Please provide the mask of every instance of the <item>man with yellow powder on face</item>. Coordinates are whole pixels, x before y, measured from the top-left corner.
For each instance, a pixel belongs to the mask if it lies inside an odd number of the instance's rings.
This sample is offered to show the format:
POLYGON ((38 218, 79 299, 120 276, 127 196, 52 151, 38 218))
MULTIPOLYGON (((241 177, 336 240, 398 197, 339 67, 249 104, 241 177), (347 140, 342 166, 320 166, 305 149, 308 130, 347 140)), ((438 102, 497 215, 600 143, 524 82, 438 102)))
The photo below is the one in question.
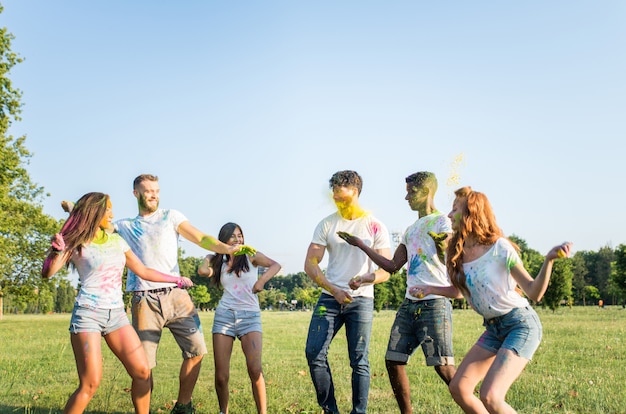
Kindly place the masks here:
POLYGON ((373 285, 388 280, 390 273, 378 268, 365 253, 352 247, 341 238, 340 234, 354 234, 381 256, 391 258, 389 233, 385 225, 360 207, 359 198, 362 188, 362 179, 356 171, 345 170, 335 173, 329 181, 337 211, 325 218, 317 225, 305 259, 305 272, 323 290, 312 315, 306 345, 306 356, 319 404, 325 413, 339 413, 334 391, 334 385, 327 357, 330 344, 340 328, 345 325, 350 364, 352 369, 352 414, 365 413, 367 408, 370 379, 368 352, 372 324, 374 291, 373 285), (328 266, 324 275, 319 265, 327 249, 329 253, 328 266))

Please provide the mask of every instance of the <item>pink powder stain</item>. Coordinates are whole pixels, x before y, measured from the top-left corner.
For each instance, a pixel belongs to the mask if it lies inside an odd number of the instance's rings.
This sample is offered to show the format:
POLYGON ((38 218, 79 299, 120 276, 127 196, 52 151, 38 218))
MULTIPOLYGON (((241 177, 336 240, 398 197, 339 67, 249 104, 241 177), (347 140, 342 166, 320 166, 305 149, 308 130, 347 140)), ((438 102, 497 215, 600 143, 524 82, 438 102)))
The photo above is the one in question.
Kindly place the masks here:
POLYGON ((370 228, 369 230, 372 235, 375 235, 379 233, 380 231, 380 225, 377 223, 370 223, 370 228))

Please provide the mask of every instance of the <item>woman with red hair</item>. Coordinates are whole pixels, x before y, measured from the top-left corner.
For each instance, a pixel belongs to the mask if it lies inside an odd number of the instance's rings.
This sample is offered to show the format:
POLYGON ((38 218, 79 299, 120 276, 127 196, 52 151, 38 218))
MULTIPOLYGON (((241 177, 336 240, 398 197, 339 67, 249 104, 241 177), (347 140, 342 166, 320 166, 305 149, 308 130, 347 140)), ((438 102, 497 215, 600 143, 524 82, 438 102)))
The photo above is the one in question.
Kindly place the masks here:
POLYGON ((508 390, 521 373, 538 348, 542 335, 542 328, 539 318, 526 297, 522 296, 519 287, 526 296, 535 302, 541 300, 548 286, 554 259, 569 256, 572 243, 564 243, 554 247, 548 252, 537 277, 533 279, 524 267, 519 255, 519 247, 506 238, 497 223, 490 202, 483 193, 473 191, 470 186, 456 190, 452 210, 448 215, 452 221, 453 234, 449 240, 446 257, 446 266, 452 285, 447 287, 415 286, 411 293, 416 296, 434 293, 454 297, 464 296, 475 311, 484 317, 485 331, 464 358, 448 387, 456 403, 467 413, 514 413, 515 411, 505 400, 508 390), (482 381, 479 399, 473 392, 480 381, 482 381))

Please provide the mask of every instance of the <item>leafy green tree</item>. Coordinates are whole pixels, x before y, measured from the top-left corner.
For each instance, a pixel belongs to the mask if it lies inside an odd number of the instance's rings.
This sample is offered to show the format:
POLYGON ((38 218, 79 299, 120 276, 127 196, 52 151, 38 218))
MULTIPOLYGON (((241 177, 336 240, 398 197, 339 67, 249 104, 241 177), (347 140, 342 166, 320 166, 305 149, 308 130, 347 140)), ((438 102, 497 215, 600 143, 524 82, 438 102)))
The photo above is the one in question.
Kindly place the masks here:
POLYGON ((516 244, 517 244, 520 249, 520 257, 522 260, 525 269, 533 276, 538 274, 540 269, 543 264, 545 257, 539 252, 535 250, 528 247, 527 242, 523 239, 515 235, 512 235, 508 238, 516 244))
POLYGON ((590 301, 594 302, 601 298, 600 293, 597 287, 589 285, 584 288, 586 298, 590 301))
POLYGON ((621 303, 624 304, 624 300, 626 297, 626 244, 620 244, 614 252, 615 262, 612 270, 611 279, 611 286, 613 286, 613 290, 617 296, 621 299, 621 303))
MULTIPOLYGON (((15 302, 22 311, 26 309, 28 302, 34 300, 32 293, 41 283, 40 271, 44 254, 49 245, 50 236, 58 230, 59 224, 56 220, 44 214, 41 202, 45 194, 43 188, 32 182, 26 168, 31 155, 25 146, 25 136, 15 138, 8 132, 12 123, 20 120, 22 92, 14 86, 9 77, 11 69, 23 60, 19 55, 11 50, 11 42, 15 37, 3 27, 0 31, 0 212, 0 257, 0 292, 15 296, 15 302)), ((0 4, 0 14, 4 10, 0 4)))
POLYGON ((613 250, 610 246, 604 246, 596 252, 590 252, 586 251, 582 253, 588 272, 588 284, 598 288, 601 298, 606 298, 610 297, 609 286, 611 271, 611 264, 615 259, 615 254, 613 250))
POLYGON ((208 289, 206 285, 199 284, 195 285, 189 289, 189 293, 193 302, 197 308, 202 309, 206 309, 209 305, 211 300, 211 296, 208 289))
POLYGON ((587 277, 588 271, 582 252, 578 252, 571 258, 572 264, 573 280, 572 280, 574 300, 578 303, 582 303, 585 307, 587 299, 587 293, 586 288, 588 284, 587 281, 587 277))
POLYGON ((55 311, 64 313, 72 311, 74 305, 76 293, 74 286, 72 286, 71 282, 65 279, 60 279, 56 288, 56 292, 55 311))
POLYGON ((390 292, 389 294, 390 289, 387 283, 380 283, 375 285, 374 286, 374 309, 378 312, 384 308, 388 304, 389 300, 390 292))
POLYGON ((546 305, 552 310, 555 311, 564 299, 567 303, 571 303, 572 287, 572 279, 573 275, 572 270, 572 265, 570 259, 558 259, 554 261, 552 273, 548 287, 542 301, 546 305))

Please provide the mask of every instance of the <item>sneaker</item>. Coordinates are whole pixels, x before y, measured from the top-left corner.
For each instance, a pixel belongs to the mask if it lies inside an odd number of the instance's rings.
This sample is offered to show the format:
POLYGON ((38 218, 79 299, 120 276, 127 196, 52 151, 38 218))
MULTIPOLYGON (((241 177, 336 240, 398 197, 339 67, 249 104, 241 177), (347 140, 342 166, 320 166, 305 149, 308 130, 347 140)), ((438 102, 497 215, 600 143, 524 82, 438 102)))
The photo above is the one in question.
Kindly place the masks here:
POLYGON ((195 414, 196 412, 195 407, 194 409, 193 405, 191 401, 190 402, 186 404, 182 404, 178 402, 177 401, 171 412, 171 414, 195 414))

